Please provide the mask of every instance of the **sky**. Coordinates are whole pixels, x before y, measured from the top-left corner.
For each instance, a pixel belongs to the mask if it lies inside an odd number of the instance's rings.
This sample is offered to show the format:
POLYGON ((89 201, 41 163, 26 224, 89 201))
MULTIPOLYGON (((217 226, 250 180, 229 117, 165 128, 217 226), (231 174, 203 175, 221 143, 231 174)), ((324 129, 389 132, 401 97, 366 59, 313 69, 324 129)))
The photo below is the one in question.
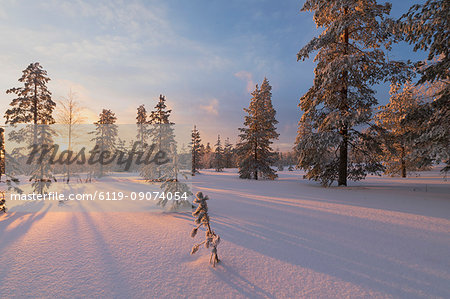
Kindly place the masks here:
MULTIPOLYGON (((48 86, 55 100, 62 100, 71 90, 77 94, 77 100, 86 108, 84 113, 88 121, 94 122, 103 108, 112 109, 121 124, 134 124, 138 105, 144 104, 148 111, 154 107, 160 94, 165 94, 168 106, 172 109, 172 121, 177 124, 190 125, 196 124, 204 141, 214 144, 218 134, 234 142, 238 141, 238 128, 242 127, 245 107, 249 104, 251 91, 267 77, 273 88, 273 104, 277 112, 279 139, 273 146, 282 150, 290 150, 294 144, 298 121, 302 113, 298 107, 299 99, 313 83, 314 59, 297 63, 296 54, 305 44, 320 32, 313 23, 312 14, 300 12, 303 0, 276 0, 189 0, 147 1, 128 0, 46 0, 38 1, 0 0, 0 63, 2 67, 0 74, 0 111, 2 115, 15 95, 4 93, 9 88, 21 86, 18 81, 24 69, 32 62, 39 62, 52 78, 48 86)), ((411 45, 399 44, 389 54, 389 59, 425 59, 424 53, 413 53, 411 45)), ((392 2, 391 17, 398 18, 412 5, 424 1, 396 0, 392 2)), ((377 86, 377 98, 381 104, 388 102, 389 95, 387 86, 377 86)))

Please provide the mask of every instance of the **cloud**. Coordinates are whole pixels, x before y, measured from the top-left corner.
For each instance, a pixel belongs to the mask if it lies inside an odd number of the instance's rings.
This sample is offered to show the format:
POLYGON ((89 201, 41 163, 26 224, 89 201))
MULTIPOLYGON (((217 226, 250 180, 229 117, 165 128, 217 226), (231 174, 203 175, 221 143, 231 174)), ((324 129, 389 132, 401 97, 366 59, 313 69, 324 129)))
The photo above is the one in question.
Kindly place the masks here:
POLYGON ((199 108, 209 114, 214 115, 218 115, 218 107, 219 101, 215 98, 211 100, 210 101, 208 105, 200 105, 199 108))
POLYGON ((235 73, 235 76, 247 82, 246 88, 247 90, 247 92, 252 92, 255 86, 255 84, 253 80, 253 77, 251 73, 243 70, 244 71, 242 71, 235 73))

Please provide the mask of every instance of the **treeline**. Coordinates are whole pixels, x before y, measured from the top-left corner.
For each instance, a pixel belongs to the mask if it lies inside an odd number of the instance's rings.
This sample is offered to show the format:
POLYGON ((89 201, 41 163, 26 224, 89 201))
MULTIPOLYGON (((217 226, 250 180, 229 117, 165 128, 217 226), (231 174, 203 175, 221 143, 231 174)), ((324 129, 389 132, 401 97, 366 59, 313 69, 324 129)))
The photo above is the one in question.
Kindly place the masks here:
POLYGON ((235 168, 238 164, 237 159, 238 159, 235 148, 228 138, 226 138, 223 144, 219 134, 217 140, 213 148, 208 141, 205 145, 202 141, 200 132, 195 125, 191 135, 192 161, 192 174, 195 175, 199 169, 209 169, 213 168, 219 172, 226 168, 235 168))
POLYGON ((298 167, 305 170, 307 178, 329 185, 336 181, 343 186, 347 185, 347 180, 361 180, 368 174, 392 174, 406 177, 409 172, 424 169, 433 164, 443 163, 447 165, 442 171, 449 171, 450 157, 449 127, 450 119, 450 70, 449 51, 450 47, 449 22, 450 1, 444 0, 427 1, 422 5, 414 5, 398 20, 389 19, 391 3, 379 4, 375 1, 307 0, 300 11, 313 13, 316 26, 324 30, 299 51, 297 56, 302 62, 314 53, 316 65, 313 86, 301 97, 299 106, 303 112, 300 122, 295 148, 298 154, 298 167), (422 50, 428 52, 427 60, 414 63, 389 59, 388 54, 393 43, 403 41, 413 45, 413 51, 422 50), (391 98, 387 105, 379 107, 373 86, 380 83, 391 83, 391 98), (417 83, 413 83, 415 77, 419 77, 417 83))

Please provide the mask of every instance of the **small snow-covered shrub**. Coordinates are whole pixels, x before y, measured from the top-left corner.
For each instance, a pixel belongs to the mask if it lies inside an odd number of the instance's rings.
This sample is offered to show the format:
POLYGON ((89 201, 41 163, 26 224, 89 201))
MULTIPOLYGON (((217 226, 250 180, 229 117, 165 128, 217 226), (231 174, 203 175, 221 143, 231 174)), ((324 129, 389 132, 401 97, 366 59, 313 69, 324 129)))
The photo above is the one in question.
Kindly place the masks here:
POLYGON ((199 249, 202 244, 207 248, 211 248, 210 262, 214 268, 216 264, 220 261, 218 257, 217 251, 217 247, 220 242, 220 236, 215 233, 211 228, 209 219, 207 201, 209 199, 208 196, 204 196, 202 192, 198 192, 193 202, 198 205, 197 209, 191 214, 196 217, 195 222, 197 226, 193 229, 191 233, 191 237, 194 238, 199 230, 202 226, 206 229, 205 234, 205 240, 202 242, 194 245, 191 251, 191 255, 192 254, 196 253, 199 249))

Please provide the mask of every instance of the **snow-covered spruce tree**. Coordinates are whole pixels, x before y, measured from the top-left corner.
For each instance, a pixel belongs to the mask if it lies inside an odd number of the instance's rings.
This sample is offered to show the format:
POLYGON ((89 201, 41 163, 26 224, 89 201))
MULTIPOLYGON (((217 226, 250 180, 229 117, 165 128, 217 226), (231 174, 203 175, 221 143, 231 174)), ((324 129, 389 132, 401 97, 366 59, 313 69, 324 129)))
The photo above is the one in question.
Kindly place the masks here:
POLYGON ((38 62, 30 64, 23 72, 23 76, 17 81, 24 83, 24 87, 12 88, 6 91, 7 95, 11 93, 18 95, 10 104, 12 107, 5 112, 6 124, 32 123, 33 124, 53 124, 54 120, 52 114, 56 104, 51 98, 51 92, 47 89, 47 84, 50 80, 46 72, 38 62))
POLYGON ((387 132, 384 145, 383 158, 386 168, 385 173, 392 175, 400 175, 405 178, 408 172, 420 170, 425 166, 431 162, 426 156, 411 158, 411 154, 414 147, 414 140, 410 137, 417 129, 416 124, 412 122, 407 123, 404 121, 409 111, 416 110, 421 103, 420 97, 414 86, 410 82, 403 84, 403 88, 395 84, 391 86, 391 97, 389 103, 379 108, 380 111, 375 115, 375 123, 387 132))
MULTIPOLYGON (((72 145, 73 139, 77 137, 76 128, 77 125, 82 123, 86 119, 83 115, 84 108, 76 101, 76 94, 70 90, 67 97, 58 102, 57 115, 56 117, 58 124, 62 124, 65 125, 67 137, 68 145, 67 151, 72 151, 72 145)), ((66 169, 66 182, 69 183, 70 181, 71 171, 70 173, 71 166, 69 162, 65 167, 66 169)))
POLYGON ((140 105, 137 109, 137 115, 136 119, 137 129, 137 137, 136 135, 137 141, 141 142, 140 143, 140 150, 143 150, 146 145, 147 140, 149 132, 148 124, 149 122, 147 119, 147 113, 144 105, 140 105))
POLYGON ((314 83, 307 93, 301 97, 299 105, 303 112, 299 125, 296 148, 299 155, 298 166, 306 171, 306 178, 319 181, 324 185, 329 185, 336 180, 340 186, 347 186, 347 179, 356 180, 364 178, 367 173, 378 173, 383 167, 371 152, 380 152, 381 148, 373 137, 372 130, 364 132, 357 129, 368 125, 369 127, 373 108, 377 103, 372 86, 380 82, 404 80, 408 68, 406 64, 388 60, 382 48, 389 50, 391 42, 389 27, 392 21, 386 17, 390 12, 391 4, 379 4, 373 0, 352 1, 330 0, 307 0, 301 10, 313 12, 316 25, 324 29, 320 35, 312 40, 297 53, 298 60, 304 60, 317 51, 314 83), (352 157, 358 157, 358 161, 352 160, 352 157))
POLYGON ((172 145, 170 151, 169 155, 172 161, 169 163, 170 167, 167 167, 163 175, 162 180, 163 182, 160 187, 164 192, 164 196, 159 198, 157 204, 162 207, 166 207, 168 202, 172 202, 170 210, 174 211, 178 210, 182 208, 189 208, 193 207, 191 203, 186 199, 193 195, 189 187, 186 183, 182 181, 183 179, 187 180, 188 178, 186 173, 181 171, 176 148, 176 145, 172 145))
POLYGON ((214 160, 214 167, 217 173, 218 172, 222 172, 224 167, 224 160, 223 156, 224 156, 223 150, 220 138, 220 135, 218 135, 218 137, 217 141, 215 145, 214 160))
POLYGON ((428 51, 427 62, 418 62, 420 77, 418 84, 423 84, 433 85, 436 92, 430 96, 429 100, 409 114, 407 121, 414 121, 421 130, 414 138, 416 145, 413 154, 419 158, 425 154, 432 158, 436 163, 443 162, 447 164, 443 171, 450 171, 450 131, 450 102, 450 29, 450 19, 449 15, 450 5, 449 0, 429 0, 421 5, 414 5, 398 22, 400 33, 407 42, 414 45, 414 51, 421 50, 428 51))
MULTIPOLYGON (((53 180, 56 182, 56 179, 53 174, 53 167, 50 160, 51 157, 48 155, 40 162, 36 161, 36 163, 30 179, 31 179, 32 183, 32 187, 35 193, 43 194, 47 192, 53 180)), ((50 126, 45 124, 37 125, 38 128, 35 134, 37 142, 34 144, 50 149, 54 144, 53 138, 56 134, 54 130, 50 126)))
MULTIPOLYGON (((115 152, 118 153, 118 158, 122 157, 126 157, 131 150, 132 148, 132 144, 129 148, 126 144, 126 141, 118 136, 115 147, 115 152)), ((113 165, 113 171, 126 172, 126 164, 122 164, 116 163, 118 164, 113 165)))
POLYGON ((95 176, 100 177, 104 176, 104 165, 110 164, 108 162, 111 158, 116 147, 116 140, 118 133, 118 129, 117 125, 115 125, 117 118, 111 110, 107 109, 103 109, 99 116, 99 120, 94 123, 96 128, 94 132, 90 132, 96 136, 90 140, 95 142, 95 148, 98 152, 103 153, 108 151, 111 155, 103 155, 99 156, 99 165, 98 169, 95 169, 94 174, 95 176))
POLYGON ((194 176, 197 172, 198 174, 198 169, 201 167, 200 163, 202 155, 201 148, 201 141, 199 129, 198 131, 196 127, 194 124, 194 129, 192 130, 191 137, 192 158, 191 169, 191 175, 194 176))
POLYGON ((202 158, 201 167, 205 169, 209 169, 213 167, 213 154, 211 146, 209 142, 203 147, 202 156, 201 154, 202 158))
MULTIPOLYGON (((55 108, 56 104, 51 97, 51 92, 47 89, 47 84, 50 80, 46 72, 38 62, 30 64, 23 72, 22 76, 18 81, 23 83, 23 87, 7 89, 6 94, 16 94, 17 98, 13 99, 10 105, 12 107, 5 112, 6 124, 33 124, 21 129, 18 134, 12 135, 19 138, 14 141, 20 141, 27 140, 31 149, 32 146, 50 146, 54 143, 52 137, 55 133, 47 126, 55 122, 52 114, 55 108), (28 140, 23 138, 24 136, 28 136, 28 140)), ((54 178, 50 165, 44 161, 41 163, 36 163, 32 165, 33 169, 31 173, 31 177, 33 189, 36 193, 45 193, 54 178)))
POLYGON ((224 146, 223 154, 224 162, 224 168, 232 168, 234 167, 233 154, 233 150, 234 152, 233 146, 230 141, 228 137, 225 139, 224 146))
POLYGON ((281 153, 278 149, 277 151, 277 158, 276 163, 278 171, 283 171, 284 169, 284 160, 282 152, 281 153))
MULTIPOLYGON (((151 131, 149 137, 151 138, 155 153, 160 152, 170 153, 170 149, 175 143, 174 129, 173 127, 174 123, 170 122, 169 118, 172 110, 167 110, 166 101, 164 96, 160 94, 159 100, 155 108, 151 113, 149 122, 151 131)), ((165 176, 164 172, 170 168, 169 162, 162 165, 157 165, 152 163, 141 168, 141 174, 147 181, 162 181, 165 176)))
POLYGON ((211 248, 210 262, 214 268, 216 264, 220 261, 218 257, 217 251, 217 247, 220 242, 220 236, 213 231, 210 226, 210 219, 208 213, 208 208, 206 200, 209 200, 208 196, 204 196, 202 192, 198 192, 194 200, 194 204, 198 204, 197 209, 191 214, 196 217, 195 222, 196 226, 191 232, 191 237, 194 238, 199 230, 202 226, 205 228, 205 240, 202 242, 194 245, 191 251, 191 255, 197 252, 201 245, 203 245, 207 248, 211 248))
POLYGON ((273 180, 277 177, 276 172, 271 166, 276 158, 276 155, 271 148, 272 140, 277 139, 279 135, 276 131, 275 125, 278 123, 275 118, 275 111, 272 106, 271 97, 271 86, 265 77, 260 90, 257 84, 255 90, 251 93, 252 97, 249 107, 243 110, 249 114, 245 117, 244 128, 239 128, 240 132, 240 141, 237 146, 237 154, 239 158, 239 177, 246 179, 252 178, 256 180, 260 177, 273 180))

